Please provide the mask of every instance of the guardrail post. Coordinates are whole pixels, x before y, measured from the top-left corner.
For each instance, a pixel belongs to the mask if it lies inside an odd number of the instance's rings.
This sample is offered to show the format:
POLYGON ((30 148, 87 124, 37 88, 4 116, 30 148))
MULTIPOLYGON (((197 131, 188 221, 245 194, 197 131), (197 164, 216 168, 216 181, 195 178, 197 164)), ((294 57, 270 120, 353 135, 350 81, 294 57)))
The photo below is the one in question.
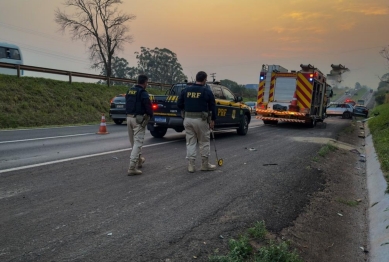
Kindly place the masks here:
POLYGON ((20 77, 20 65, 17 65, 17 77, 20 77))
POLYGON ((69 82, 71 85, 72 81, 72 73, 71 72, 67 73, 69 74, 69 82))

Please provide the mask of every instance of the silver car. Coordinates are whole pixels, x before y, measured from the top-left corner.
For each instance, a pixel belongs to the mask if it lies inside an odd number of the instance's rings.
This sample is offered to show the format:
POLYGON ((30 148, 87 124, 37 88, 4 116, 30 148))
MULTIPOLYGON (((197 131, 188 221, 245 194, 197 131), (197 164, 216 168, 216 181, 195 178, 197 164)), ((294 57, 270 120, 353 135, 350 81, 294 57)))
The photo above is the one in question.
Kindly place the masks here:
POLYGON ((326 111, 326 115, 329 116, 342 116, 342 118, 349 119, 347 118, 352 118, 353 112, 354 107, 350 104, 344 103, 332 103, 327 107, 326 111))
POLYGON ((256 112, 257 102, 251 101, 247 102, 245 102, 246 105, 250 107, 251 113, 252 114, 258 115, 257 114, 256 112))

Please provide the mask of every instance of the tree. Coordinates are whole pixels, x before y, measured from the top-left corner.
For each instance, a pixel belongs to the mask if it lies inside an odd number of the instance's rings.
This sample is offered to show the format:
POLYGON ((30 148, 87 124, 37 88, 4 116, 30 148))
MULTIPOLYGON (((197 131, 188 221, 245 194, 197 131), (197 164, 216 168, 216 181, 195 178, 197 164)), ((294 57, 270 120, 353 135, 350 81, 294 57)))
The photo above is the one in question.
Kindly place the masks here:
POLYGON ((105 68, 107 78, 112 76, 112 60, 116 50, 122 50, 124 42, 132 43, 132 37, 128 34, 129 28, 126 23, 136 18, 133 15, 124 14, 118 10, 117 5, 122 4, 122 0, 66 0, 64 4, 66 7, 75 9, 74 15, 68 15, 57 8, 55 15, 55 22, 60 25, 63 32, 67 29, 70 31, 74 40, 80 40, 89 45, 90 59, 92 63, 92 68, 105 68))
POLYGON ((245 85, 240 85, 236 82, 235 82, 231 80, 225 79, 220 81, 220 84, 229 88, 235 95, 244 97, 249 98, 255 98, 257 94, 257 90, 255 89, 246 88, 245 85))
MULTIPOLYGON (((123 58, 115 57, 112 58, 112 63, 111 67, 112 67, 111 73, 111 77, 121 78, 132 79, 136 79, 137 75, 137 68, 128 66, 129 64, 127 60, 123 58)), ((114 81, 111 82, 112 85, 125 85, 130 86, 134 84, 129 83, 125 83, 114 81)), ((100 75, 106 75, 106 70, 102 68, 100 75)), ((101 83, 105 81, 100 81, 97 83, 101 83)))
MULTIPOLYGON (((388 46, 383 48, 380 52, 381 56, 387 60, 388 65, 389 67, 389 44, 388 46)), ((387 77, 386 79, 382 78, 379 79, 384 82, 389 83, 389 78, 387 77)))
POLYGON ((141 52, 135 52, 137 60, 138 58, 137 69, 139 74, 145 74, 154 82, 158 82, 171 84, 179 82, 182 82, 187 79, 183 72, 182 66, 178 61, 176 54, 168 49, 164 48, 156 48, 152 49, 144 47, 141 47, 141 52))

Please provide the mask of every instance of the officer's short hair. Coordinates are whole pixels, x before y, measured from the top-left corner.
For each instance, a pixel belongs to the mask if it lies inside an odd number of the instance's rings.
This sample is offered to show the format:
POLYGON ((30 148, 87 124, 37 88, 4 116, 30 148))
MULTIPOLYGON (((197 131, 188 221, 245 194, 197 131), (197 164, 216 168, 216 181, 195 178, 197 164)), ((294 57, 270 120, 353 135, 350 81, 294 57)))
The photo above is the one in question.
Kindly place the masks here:
POLYGON ((145 75, 139 75, 138 78, 137 83, 140 84, 144 84, 147 80, 148 82, 148 77, 145 75))
POLYGON ((198 82, 202 82, 207 79, 207 74, 203 71, 199 71, 196 75, 196 81, 198 82))

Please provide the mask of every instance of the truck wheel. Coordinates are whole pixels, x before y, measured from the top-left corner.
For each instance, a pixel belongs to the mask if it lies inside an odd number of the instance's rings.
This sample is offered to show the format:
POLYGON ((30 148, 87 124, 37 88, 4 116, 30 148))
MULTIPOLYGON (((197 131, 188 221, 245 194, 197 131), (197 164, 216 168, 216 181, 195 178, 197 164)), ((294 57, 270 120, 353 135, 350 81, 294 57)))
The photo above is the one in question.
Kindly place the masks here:
POLYGON ((114 119, 112 120, 116 123, 114 124, 121 125, 123 122, 123 120, 118 119, 114 119))
POLYGON ((352 117, 353 116, 349 113, 351 112, 344 112, 342 116, 343 119, 348 119, 352 117))
POLYGON ((237 130, 238 135, 246 135, 248 131, 248 124, 249 124, 247 115, 244 115, 244 116, 241 120, 239 128, 237 130))
POLYGON ((316 119, 311 119, 311 121, 309 122, 307 122, 307 126, 311 128, 315 127, 317 122, 316 119))
POLYGON ((166 134, 167 130, 167 128, 161 127, 155 127, 153 131, 150 131, 151 135, 156 138, 161 138, 166 134))
POLYGON ((264 124, 277 125, 278 123, 278 121, 276 120, 263 120, 264 124))

